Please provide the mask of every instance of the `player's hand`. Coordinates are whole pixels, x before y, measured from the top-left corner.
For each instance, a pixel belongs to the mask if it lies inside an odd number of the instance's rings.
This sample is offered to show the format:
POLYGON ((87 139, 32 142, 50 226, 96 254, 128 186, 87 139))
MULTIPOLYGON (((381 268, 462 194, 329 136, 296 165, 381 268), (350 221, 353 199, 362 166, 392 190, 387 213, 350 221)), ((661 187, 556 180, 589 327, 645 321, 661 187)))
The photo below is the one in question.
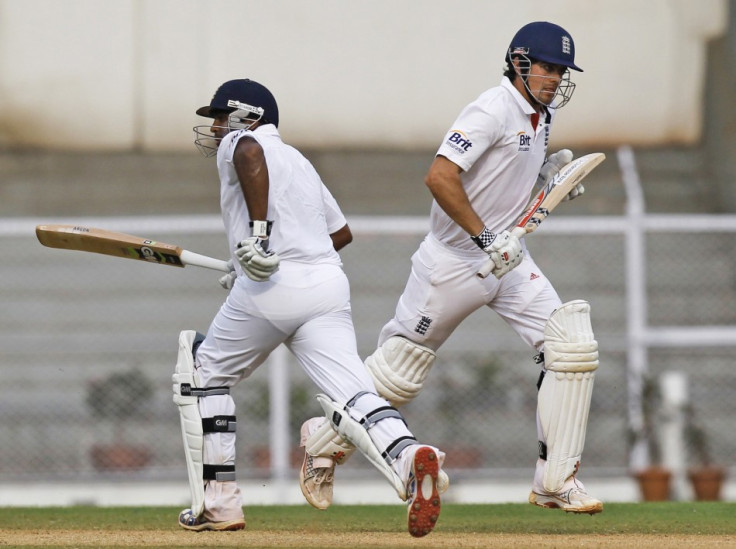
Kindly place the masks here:
POLYGON ((563 149, 550 155, 542 166, 539 173, 536 184, 538 189, 544 187, 562 168, 573 160, 573 153, 568 149, 563 149))
POLYGON ((232 259, 227 261, 227 265, 231 271, 221 277, 219 280, 220 285, 225 289, 228 290, 232 289, 233 286, 237 277, 237 273, 234 269, 232 259))
POLYGON ((572 200, 582 195, 585 191, 584 187, 582 183, 578 183, 563 199, 563 201, 567 201, 572 200))
POLYGON ((237 247, 234 253, 245 273, 251 279, 258 282, 267 281, 279 268, 280 258, 274 251, 265 251, 262 245, 262 240, 256 237, 250 237, 240 242, 237 247))
POLYGON ((520 264, 523 259, 523 251, 520 240, 517 236, 508 231, 504 231, 496 235, 491 244, 484 249, 494 263, 494 267, 492 273, 499 279, 520 264))

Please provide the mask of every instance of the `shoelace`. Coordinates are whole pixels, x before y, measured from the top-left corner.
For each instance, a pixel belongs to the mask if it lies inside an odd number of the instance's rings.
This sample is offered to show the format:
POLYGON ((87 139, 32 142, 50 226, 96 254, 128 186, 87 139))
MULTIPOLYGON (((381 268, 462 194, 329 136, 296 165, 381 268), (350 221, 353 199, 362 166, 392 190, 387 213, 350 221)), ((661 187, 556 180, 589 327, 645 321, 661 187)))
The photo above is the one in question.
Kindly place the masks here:
POLYGON ((328 483, 333 481, 334 475, 334 471, 330 468, 321 468, 317 470, 317 471, 314 477, 314 484, 320 484, 325 482, 328 483))

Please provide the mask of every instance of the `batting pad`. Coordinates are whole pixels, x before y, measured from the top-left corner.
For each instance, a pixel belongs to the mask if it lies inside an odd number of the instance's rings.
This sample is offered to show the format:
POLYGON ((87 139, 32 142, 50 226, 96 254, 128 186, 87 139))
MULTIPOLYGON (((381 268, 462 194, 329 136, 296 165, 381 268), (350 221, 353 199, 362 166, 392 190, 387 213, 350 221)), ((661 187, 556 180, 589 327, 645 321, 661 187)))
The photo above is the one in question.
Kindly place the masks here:
POLYGON ((341 436, 336 432, 329 421, 325 421, 311 436, 302 441, 307 452, 314 457, 326 457, 332 459, 338 464, 342 464, 355 452, 356 447, 341 436))
POLYGON ((388 339, 371 355, 366 358, 365 364, 374 381, 378 394, 397 407, 404 405, 415 398, 421 390, 425 380, 434 362, 436 354, 430 349, 414 343, 402 337, 395 336, 388 339))
POLYGON ((575 472, 580 461, 584 445, 595 372, 598 367, 598 345, 594 337, 590 320, 590 305, 581 299, 562 304, 550 317, 544 329, 545 341, 544 354, 546 372, 538 394, 538 413, 547 448, 547 455, 543 479, 543 489, 553 493, 561 489, 566 479, 575 472))
POLYGON ((194 361, 192 348, 197 332, 190 330, 180 332, 178 358, 175 371, 172 377, 173 385, 173 400, 180 412, 181 428, 192 500, 191 513, 196 517, 200 516, 204 508, 203 451, 204 440, 202 421, 198 404, 198 397, 187 393, 192 389, 200 386, 194 370, 194 361))
POLYGON ((319 393, 316 397, 335 431, 341 436, 349 441, 359 449, 363 454, 389 481, 396 491, 402 501, 407 501, 406 487, 399 477, 384 459, 365 428, 359 422, 352 418, 346 410, 339 406, 327 396, 319 393))

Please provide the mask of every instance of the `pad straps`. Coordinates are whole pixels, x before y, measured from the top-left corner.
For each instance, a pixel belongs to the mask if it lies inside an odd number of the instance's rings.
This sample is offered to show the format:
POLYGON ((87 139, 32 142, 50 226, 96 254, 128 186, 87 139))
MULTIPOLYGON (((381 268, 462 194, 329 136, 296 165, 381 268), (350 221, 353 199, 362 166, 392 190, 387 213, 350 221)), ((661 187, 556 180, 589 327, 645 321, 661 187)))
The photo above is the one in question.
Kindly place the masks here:
POLYGON ((207 434, 210 433, 236 432, 236 416, 227 416, 221 415, 208 418, 202 418, 203 433, 207 434))
POLYGON ((203 480, 213 480, 221 482, 228 481, 236 481, 235 469, 235 465, 219 465, 203 464, 203 480))
POLYGON ((215 387, 203 388, 193 387, 188 383, 180 383, 180 394, 184 396, 203 397, 219 395, 230 395, 230 387, 215 387))

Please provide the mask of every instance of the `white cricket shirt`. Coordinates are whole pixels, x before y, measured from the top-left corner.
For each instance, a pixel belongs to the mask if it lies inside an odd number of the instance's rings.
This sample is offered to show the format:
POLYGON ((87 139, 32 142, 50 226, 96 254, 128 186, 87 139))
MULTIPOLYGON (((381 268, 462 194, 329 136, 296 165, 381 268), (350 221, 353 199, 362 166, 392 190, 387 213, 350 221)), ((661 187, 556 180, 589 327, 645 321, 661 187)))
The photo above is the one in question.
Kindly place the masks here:
MULTIPOLYGON (((275 125, 268 124, 258 127, 254 131, 240 130, 231 132, 222 139, 217 155, 217 163, 221 184, 221 209, 231 251, 242 240, 251 236, 250 219, 245 201, 233 163, 233 153, 239 139, 247 135, 256 140, 263 149, 269 173, 269 198, 267 219, 274 221, 268 247, 277 252, 283 262, 341 265, 340 257, 334 249, 330 235, 344 226, 347 222, 336 201, 324 184, 312 165, 299 151, 283 142, 275 125)), ((236 269, 241 272, 240 266, 235 259, 236 269)))
MULTIPOLYGON (((473 208, 491 231, 497 233, 507 229, 521 214, 527 204, 546 155, 551 121, 554 115, 551 109, 548 121, 542 113, 535 129, 530 118, 535 112, 533 108, 513 86, 508 78, 503 77, 501 84, 486 91, 463 109, 447 134, 437 153, 447 158, 462 168, 461 180, 473 208)), ((480 251, 469 235, 446 214, 434 200, 432 205, 430 219, 431 234, 447 246, 464 250, 480 251)))

